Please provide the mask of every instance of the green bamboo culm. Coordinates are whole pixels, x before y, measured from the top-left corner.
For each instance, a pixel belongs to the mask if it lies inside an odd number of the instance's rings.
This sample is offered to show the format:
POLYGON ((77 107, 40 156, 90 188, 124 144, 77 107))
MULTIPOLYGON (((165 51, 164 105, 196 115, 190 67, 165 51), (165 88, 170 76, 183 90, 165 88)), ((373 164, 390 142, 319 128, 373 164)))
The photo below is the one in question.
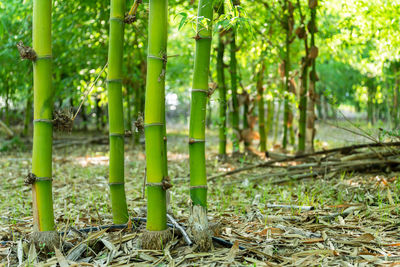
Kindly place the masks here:
POLYGON ((197 23, 196 48, 191 97, 190 124, 189 135, 190 170, 190 182, 191 188, 190 192, 193 205, 199 205, 205 208, 207 207, 207 188, 205 158, 205 126, 206 110, 208 86, 208 78, 210 62, 210 55, 212 36, 212 21, 213 11, 212 0, 200 0, 199 4, 198 13, 199 19, 197 23), (203 25, 200 18, 207 18, 208 25, 203 25))
POLYGON ((108 89, 109 138, 110 142, 109 167, 109 183, 111 199, 111 204, 114 224, 122 224, 127 222, 129 218, 128 213, 125 193, 124 178, 124 122, 123 107, 122 84, 123 51, 124 33, 124 17, 126 6, 126 0, 111 0, 109 43, 108 58, 108 75, 107 79, 108 89))
POLYGON ((258 112, 259 124, 260 144, 260 151, 265 153, 266 149, 266 144, 265 123, 265 113, 264 108, 263 81, 265 69, 265 64, 264 60, 261 64, 260 72, 258 73, 257 86, 257 92, 258 112))
MULTIPOLYGON (((224 64, 223 57, 224 57, 225 45, 222 36, 223 33, 221 29, 218 40, 217 57, 217 75, 219 98, 219 155, 226 155, 226 142, 227 144, 226 125, 227 121, 226 118, 227 110, 226 89, 224 68, 224 64)), ((222 0, 217 6, 217 10, 219 15, 220 16, 224 14, 224 3, 222 0)))
POLYGON ((143 236, 142 241, 142 247, 150 249, 161 249, 168 240, 167 217, 166 192, 164 184, 167 177, 166 159, 165 116, 165 77, 167 57, 167 52, 168 0, 150 0, 148 53, 147 66, 147 75, 145 99, 145 146, 146 150, 147 208, 147 223, 146 227, 147 231, 143 236))
POLYGON ((213 4, 213 0, 199 0, 198 15, 195 40, 196 44, 193 79, 191 93, 191 101, 189 139, 190 183, 190 194, 192 202, 191 214, 189 220, 189 228, 195 242, 200 250, 205 251, 210 250, 212 243, 207 217, 207 185, 205 157, 205 137, 206 115, 206 110, 208 90, 208 83, 212 34, 213 4))
POLYGON ((52 0, 33 0, 33 48, 38 56, 33 64, 34 76, 34 122, 33 141, 32 164, 32 173, 36 176, 36 180, 33 184, 32 188, 33 192, 33 204, 34 226, 35 231, 55 231, 52 194, 52 126, 53 98, 54 92, 52 86, 52 55, 51 32, 51 24, 52 0))

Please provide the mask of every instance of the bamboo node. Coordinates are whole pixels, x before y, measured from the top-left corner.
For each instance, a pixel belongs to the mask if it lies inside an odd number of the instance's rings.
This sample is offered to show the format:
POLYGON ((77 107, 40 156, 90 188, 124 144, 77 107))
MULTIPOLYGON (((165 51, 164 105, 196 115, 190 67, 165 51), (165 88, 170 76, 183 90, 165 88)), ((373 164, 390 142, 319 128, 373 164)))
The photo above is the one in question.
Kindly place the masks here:
POLYGON ((190 186, 190 189, 206 189, 209 187, 206 185, 199 185, 195 186, 190 186))
POLYGON ((38 122, 42 122, 46 123, 53 124, 53 121, 48 119, 37 119, 33 120, 34 123, 38 122))
POLYGON ((109 83, 121 83, 124 81, 121 79, 107 79, 106 82, 109 83))
POLYGON ((161 57, 160 57, 152 55, 149 55, 146 57, 150 58, 160 60, 164 62, 166 65, 168 56, 165 54, 161 57))
POLYGON ((50 181, 54 180, 50 177, 38 177, 34 174, 32 173, 28 173, 28 174, 25 179, 24 182, 25 185, 32 185, 36 182, 41 181, 50 181))
POLYGON ((110 133, 109 136, 111 137, 112 136, 124 138, 125 136, 125 132, 124 134, 118 133, 110 133))
POLYGON ((161 183, 151 183, 147 182, 146 185, 146 186, 151 187, 163 187, 162 181, 161 183))
POLYGON ((205 142, 205 140, 203 139, 198 139, 190 138, 189 140, 189 144, 200 143, 205 142))
POLYGON ((51 59, 52 57, 52 55, 45 55, 41 56, 38 56, 35 61, 43 60, 47 59, 51 59))
POLYGON ((107 184, 110 186, 115 185, 123 185, 126 183, 122 182, 112 182, 107 184))
POLYGON ((123 21, 124 23, 124 18, 116 17, 112 17, 111 19, 110 17, 110 22, 113 21, 117 21, 122 23, 123 21))
POLYGON ((25 46, 22 41, 19 41, 17 44, 17 46, 21 59, 27 59, 33 61, 34 61, 37 59, 37 55, 33 48, 29 47, 30 46, 25 46))
POLYGON ((191 37, 197 41, 203 39, 212 39, 212 36, 202 36, 198 33, 193 37, 191 37))
POLYGON ((209 91, 204 89, 191 89, 191 92, 200 92, 208 94, 209 91))
POLYGON ((165 135, 163 138, 163 141, 167 141, 167 137, 165 135))

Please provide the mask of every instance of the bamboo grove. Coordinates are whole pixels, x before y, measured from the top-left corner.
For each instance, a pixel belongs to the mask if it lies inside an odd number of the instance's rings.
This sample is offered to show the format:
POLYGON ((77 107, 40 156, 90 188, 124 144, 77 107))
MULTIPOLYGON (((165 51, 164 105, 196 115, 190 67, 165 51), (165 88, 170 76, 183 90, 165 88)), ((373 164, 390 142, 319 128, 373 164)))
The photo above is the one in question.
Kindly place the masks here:
MULTIPOLYGON (((58 242, 53 205, 52 183, 53 179, 52 158, 53 131, 58 127, 54 107, 60 108, 68 105, 78 114, 83 130, 94 119, 96 131, 107 129, 109 146, 108 187, 113 224, 126 224, 130 222, 130 199, 136 198, 125 191, 127 161, 124 153, 127 145, 140 146, 143 131, 146 162, 145 184, 147 201, 146 214, 146 227, 142 236, 142 247, 148 249, 163 249, 172 236, 167 218, 174 177, 169 177, 168 162, 168 113, 172 105, 188 124, 187 149, 189 156, 188 177, 185 181, 189 187, 188 231, 200 250, 206 251, 212 249, 212 236, 207 215, 207 154, 208 128, 215 128, 218 138, 218 160, 224 161, 231 153, 238 156, 252 154, 267 158, 277 146, 281 151, 302 154, 315 151, 316 119, 335 114, 333 101, 323 89, 328 87, 324 81, 323 72, 330 67, 322 68, 321 49, 317 46, 322 42, 319 27, 322 4, 315 0, 255 1, 225 0, 201 0, 184 3, 170 3, 166 0, 150 0, 144 3, 140 0, 112 0, 93 4, 105 24, 95 20, 92 25, 103 37, 96 45, 95 54, 106 62, 96 62, 104 66, 104 74, 97 69, 83 78, 92 81, 85 84, 72 82, 78 76, 72 76, 65 84, 58 79, 70 75, 52 67, 54 62, 67 65, 69 57, 53 58, 53 45, 59 55, 82 53, 79 45, 61 52, 57 44, 62 41, 51 37, 62 27, 52 28, 52 14, 52 8, 61 9, 50 0, 33 0, 32 29, 32 48, 18 42, 18 49, 22 57, 33 62, 33 96, 27 94, 23 132, 27 136, 33 106, 33 135, 32 168, 25 182, 32 187, 32 197, 35 235, 38 242, 49 242, 51 247, 58 242), (188 96, 177 104, 171 105, 170 95, 179 97, 175 90, 179 86, 184 87, 179 94, 188 96), (250 17, 262 9, 266 15, 258 23, 250 17), (88 98, 83 97, 92 83, 94 72, 103 83, 94 82, 88 98), (176 37, 178 31, 185 36, 185 46, 177 46, 176 37), (186 8, 185 12, 169 11, 180 6, 186 8), (79 92, 69 91, 68 87, 79 88, 79 92), (132 139, 125 137, 130 130, 133 135, 132 139), (182 53, 169 55, 170 50, 182 53)), ((398 125, 399 78, 384 82, 394 85, 392 108, 379 106, 376 98, 383 83, 378 85, 377 78, 365 76, 360 86, 369 96, 366 107, 369 120, 372 124, 380 114, 386 113, 395 118, 393 124, 398 125)), ((4 129, 9 123, 9 102, 13 93, 7 83, 5 118, 4 129)), ((400 68, 400 62, 384 62, 389 66, 385 71, 396 74, 400 68)), ((351 68, 357 78, 363 75, 351 68)), ((79 64, 86 64, 84 59, 80 58, 79 64)), ((134 177, 136 183, 141 177, 134 177)), ((77 29, 80 35, 86 34, 77 29)), ((24 78, 16 76, 16 80, 24 78)))

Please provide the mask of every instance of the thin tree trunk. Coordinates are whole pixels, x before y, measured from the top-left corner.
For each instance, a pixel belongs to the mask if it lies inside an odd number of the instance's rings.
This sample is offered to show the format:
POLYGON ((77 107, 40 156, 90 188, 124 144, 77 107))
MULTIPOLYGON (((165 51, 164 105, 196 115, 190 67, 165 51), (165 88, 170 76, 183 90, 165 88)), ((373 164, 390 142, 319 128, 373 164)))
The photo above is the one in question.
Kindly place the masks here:
POLYGON ((291 39, 290 41, 292 31, 291 27, 292 27, 290 19, 291 17, 289 13, 291 2, 286 0, 284 2, 284 10, 285 14, 284 17, 284 21, 286 29, 286 34, 285 45, 286 49, 285 53, 284 70, 285 88, 284 107, 283 132, 283 136, 282 145, 283 149, 287 149, 288 139, 288 131, 291 126, 289 121, 290 111, 289 99, 290 89, 290 79, 289 75, 290 71, 290 47, 291 39))
POLYGON ((212 243, 209 231, 207 216, 207 186, 205 154, 205 126, 208 83, 210 59, 212 31, 213 7, 213 0, 199 0, 198 12, 197 31, 195 38, 196 42, 196 47, 191 98, 189 141, 190 173, 190 194, 192 202, 192 209, 189 222, 195 241, 201 250, 210 250, 212 243), (203 25, 202 18, 207 19, 207 25, 203 25))
MULTIPOLYGON (((224 62, 223 60, 224 56, 225 46, 224 42, 222 38, 222 32, 219 33, 217 56, 217 77, 219 97, 219 151, 219 155, 226 155, 226 145, 227 141, 226 126, 227 121, 226 116, 227 112, 226 89, 225 77, 224 68, 224 62)), ((218 7, 218 12, 219 16, 224 15, 224 3, 221 1, 218 7)))
MULTIPOLYGON (((312 65, 310 75, 310 83, 308 95, 307 110, 307 117, 306 140, 306 151, 309 153, 314 151, 315 124, 315 102, 317 98, 316 91, 315 93, 315 88, 317 80, 316 65, 316 57, 312 59, 312 65)), ((316 13, 317 5, 311 5, 313 1, 309 1, 309 5, 311 14, 311 19, 310 24, 311 26, 309 30, 311 34, 311 48, 315 47, 315 35, 317 31, 316 20, 316 13)))
POLYGON ((131 132, 132 132, 132 127, 133 123, 132 118, 132 110, 131 95, 131 91, 133 88, 129 85, 127 83, 126 88, 126 96, 127 114, 127 130, 131 132))
POLYGON ((399 110, 398 112, 399 106, 399 86, 400 80, 397 73, 397 69, 396 68, 395 81, 394 91, 393 110, 392 114, 394 125, 394 129, 398 129, 397 128, 399 124, 399 110))
POLYGON ((279 124, 281 120, 281 119, 282 103, 284 103, 280 100, 279 99, 277 109, 275 113, 274 133, 273 142, 275 144, 277 143, 279 131, 279 124))
POLYGON ((23 135, 26 136, 28 136, 30 124, 31 123, 32 103, 32 96, 33 95, 29 94, 26 100, 25 118, 24 125, 23 135))
POLYGON ((375 84, 374 86, 374 82, 371 78, 367 83, 368 91, 367 111, 368 118, 368 122, 373 125, 375 121, 375 107, 374 102, 376 91, 375 84))
POLYGON ((123 103, 122 84, 123 78, 122 74, 123 60, 124 22, 123 22, 126 6, 126 0, 111 0, 110 4, 111 8, 110 17, 110 34, 108 56, 108 60, 109 64, 107 81, 108 85, 108 97, 109 135, 110 148, 109 159, 109 183, 113 221, 114 224, 122 224, 127 222, 129 218, 126 201, 124 179, 124 126, 123 103))
POLYGON ((232 107, 231 116, 232 120, 233 136, 233 151, 236 152, 240 151, 239 144, 240 139, 239 118, 239 110, 237 92, 237 63, 236 54, 237 50, 236 43, 236 34, 233 28, 231 33, 230 52, 230 71, 231 77, 232 107))
POLYGON ((33 65, 34 71, 34 127, 33 140, 32 163, 32 173, 36 176, 36 180, 32 186, 33 200, 34 230, 42 232, 51 232, 55 231, 52 192, 52 133, 53 94, 52 81, 52 56, 51 33, 51 24, 52 0, 34 0, 33 5, 33 48, 37 54, 37 58, 33 65))
POLYGON ((5 108, 5 123, 8 127, 10 122, 9 117, 9 90, 10 92, 9 87, 10 86, 6 85, 6 91, 5 108))
MULTIPOLYGON (((307 108, 307 103, 308 81, 308 73, 309 59, 308 36, 306 32, 304 36, 298 36, 303 38, 304 44, 305 55, 301 60, 301 71, 300 84, 300 88, 299 99, 300 97, 299 106, 299 111, 300 115, 299 122, 298 149, 298 153, 305 153, 306 130, 307 108)), ((302 27, 304 27, 304 32, 306 27, 303 14, 302 15, 300 1, 298 0, 298 6, 300 14, 302 27)))
POLYGON ((266 130, 266 138, 267 148, 268 146, 268 139, 270 134, 272 133, 273 127, 274 110, 275 108, 274 104, 274 100, 272 99, 268 99, 267 102, 267 115, 266 130))
POLYGON ((260 71, 258 75, 257 86, 257 93, 258 113, 259 128, 260 140, 260 149, 261 153, 266 151, 266 146, 265 125, 265 120, 264 99, 263 91, 264 91, 263 85, 263 81, 265 69, 265 61, 263 60, 261 64, 261 66, 260 71))
POLYGON ((144 248, 153 249, 162 249, 168 241, 170 237, 167 227, 167 219, 166 214, 167 210, 166 195, 167 184, 169 179, 166 175, 165 126, 165 79, 167 51, 168 0, 150 0, 148 57, 145 108, 145 138, 146 156, 147 220, 146 227, 147 231, 142 237, 142 244, 144 248))

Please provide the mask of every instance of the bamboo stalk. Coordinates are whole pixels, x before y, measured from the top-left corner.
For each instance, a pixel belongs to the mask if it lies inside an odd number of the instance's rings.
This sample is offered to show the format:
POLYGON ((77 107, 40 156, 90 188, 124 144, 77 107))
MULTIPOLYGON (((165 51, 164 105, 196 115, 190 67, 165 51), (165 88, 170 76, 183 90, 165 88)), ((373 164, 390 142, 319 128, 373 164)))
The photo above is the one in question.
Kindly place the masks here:
POLYGON ((264 100, 263 90, 264 91, 263 85, 263 81, 265 69, 265 61, 263 60, 261 64, 261 68, 259 74, 257 82, 257 92, 258 112, 259 124, 260 144, 260 151, 265 153, 266 149, 266 142, 265 125, 265 121, 264 100))
POLYGON ((114 224, 119 224, 126 223, 129 218, 126 201, 124 181, 124 122, 123 107, 122 84, 123 49, 124 35, 124 17, 126 6, 126 0, 110 0, 111 7, 110 18, 110 35, 108 55, 108 75, 107 79, 108 87, 108 98, 109 102, 108 106, 109 124, 110 156, 109 154, 109 183, 111 199, 111 204, 114 224))
POLYGON ((148 60, 147 58, 147 75, 145 99, 145 139, 146 155, 147 221, 146 228, 148 232, 143 237, 143 246, 147 248, 153 248, 160 249, 168 241, 167 224, 166 190, 163 184, 166 178, 166 155, 164 139, 165 133, 165 78, 167 51, 168 0, 150 0, 149 27, 148 60))
MULTIPOLYGON (((226 93, 226 89, 225 78, 223 56, 224 58, 225 45, 222 39, 222 32, 220 32, 219 35, 217 55, 217 76, 219 96, 219 155, 226 155, 226 145, 227 141, 226 126, 227 121, 226 118, 227 111, 226 93)), ((218 12, 219 16, 224 15, 224 4, 225 3, 221 2, 218 7, 218 12)))
POLYGON ((34 231, 55 231, 53 207, 52 192, 52 128, 53 98, 54 92, 52 86, 52 56, 51 33, 51 24, 52 0, 34 0, 33 5, 33 48, 37 55, 37 59, 33 62, 34 76, 34 126, 33 141, 32 164, 32 173, 38 178, 32 185, 33 201, 34 231))
POLYGON ((196 46, 191 96, 190 124, 189 133, 190 179, 190 194, 193 206, 190 221, 192 225, 192 233, 194 236, 194 242, 198 244, 201 250, 207 250, 211 248, 211 236, 209 236, 208 222, 206 214, 207 206, 207 185, 205 155, 205 126, 208 83, 212 34, 213 6, 213 0, 200 0, 198 8, 198 17, 196 31, 196 46), (196 224, 201 224, 201 231, 197 231, 196 224), (205 26, 202 22, 203 18, 207 20, 205 26))

